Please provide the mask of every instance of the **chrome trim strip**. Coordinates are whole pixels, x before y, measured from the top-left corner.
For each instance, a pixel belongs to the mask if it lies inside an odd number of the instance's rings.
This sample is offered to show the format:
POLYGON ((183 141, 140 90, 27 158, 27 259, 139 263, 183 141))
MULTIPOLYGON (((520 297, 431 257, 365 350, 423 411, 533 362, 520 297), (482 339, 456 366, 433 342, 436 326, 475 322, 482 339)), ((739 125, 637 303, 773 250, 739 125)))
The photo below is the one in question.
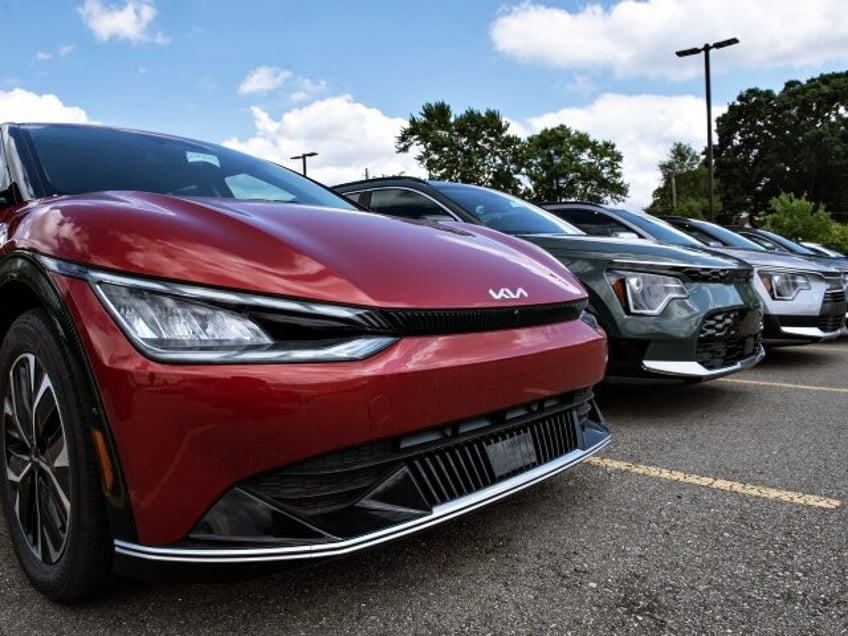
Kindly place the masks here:
POLYGON ((752 367, 761 361, 765 355, 765 348, 761 344, 756 353, 750 357, 726 367, 712 370, 707 368, 695 361, 643 360, 642 365, 643 369, 653 372, 668 375, 684 377, 694 377, 706 379, 712 379, 727 375, 752 367))
POLYGON ((713 270, 717 269, 729 271, 748 271, 748 267, 738 267, 730 258, 723 256, 718 256, 718 258, 728 261, 727 265, 704 265, 673 261, 632 260, 624 259, 616 259, 610 262, 609 266, 614 267, 650 267, 680 269, 696 269, 713 270))
POLYGON ((826 281, 833 276, 828 276, 827 273, 820 270, 810 269, 803 269, 799 267, 776 266, 768 265, 756 265, 754 268, 756 275, 765 274, 794 274, 806 276, 811 276, 823 281, 826 281))
POLYGON ((840 330, 838 329, 834 331, 824 331, 816 327, 787 327, 781 326, 780 331, 785 334, 794 336, 798 336, 810 338, 818 338, 822 340, 830 340, 839 336, 840 330))
POLYGON ((435 507, 430 515, 358 537, 338 542, 269 548, 222 549, 200 548, 176 548, 145 546, 116 539, 114 545, 116 554, 151 561, 179 563, 199 563, 232 564, 300 560, 340 556, 345 555, 390 541, 430 527, 499 500, 553 476, 583 461, 606 446, 612 438, 608 435, 604 440, 587 450, 575 450, 559 458, 483 490, 435 507))

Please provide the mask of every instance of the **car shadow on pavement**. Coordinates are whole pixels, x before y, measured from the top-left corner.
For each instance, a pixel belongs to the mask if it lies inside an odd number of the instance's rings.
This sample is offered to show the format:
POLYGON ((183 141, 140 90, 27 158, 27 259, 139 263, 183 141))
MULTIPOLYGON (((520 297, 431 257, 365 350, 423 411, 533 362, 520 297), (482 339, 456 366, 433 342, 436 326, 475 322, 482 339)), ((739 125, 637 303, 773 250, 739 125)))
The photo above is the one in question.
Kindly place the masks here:
POLYGON ((815 345, 815 350, 802 346, 794 347, 780 347, 768 349, 765 357, 758 367, 767 368, 791 368, 799 371, 806 367, 819 367, 828 364, 845 350, 835 347, 828 352, 826 343, 819 345, 815 345))
POLYGON ((730 385, 715 381, 694 385, 630 385, 624 384, 610 385, 606 384, 596 388, 597 401, 601 411, 613 427, 619 422, 625 422, 629 425, 641 421, 649 421, 654 425, 660 422, 679 425, 681 418, 690 418, 708 414, 732 404, 738 407, 750 398, 750 393, 730 385))

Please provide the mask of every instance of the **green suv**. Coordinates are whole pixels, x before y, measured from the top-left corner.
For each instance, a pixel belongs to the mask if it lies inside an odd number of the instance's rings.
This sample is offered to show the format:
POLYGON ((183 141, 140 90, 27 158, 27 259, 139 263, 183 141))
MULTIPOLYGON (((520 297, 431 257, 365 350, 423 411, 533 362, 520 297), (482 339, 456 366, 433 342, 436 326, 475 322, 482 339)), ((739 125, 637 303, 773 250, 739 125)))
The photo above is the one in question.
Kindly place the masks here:
MULTIPOLYGON (((687 248, 655 244, 639 240, 592 237, 538 207, 513 196, 479 186, 402 177, 391 177, 358 181, 334 186, 335 190, 371 211, 417 222, 446 223, 462 222, 485 226, 530 241, 560 260, 580 279, 589 292, 590 310, 610 338, 607 378, 676 378, 696 382, 727 375, 755 365, 765 355, 761 344, 762 314, 759 300, 751 284, 752 268, 738 260, 687 248)), ((518 294, 505 280, 504 290, 518 294)))

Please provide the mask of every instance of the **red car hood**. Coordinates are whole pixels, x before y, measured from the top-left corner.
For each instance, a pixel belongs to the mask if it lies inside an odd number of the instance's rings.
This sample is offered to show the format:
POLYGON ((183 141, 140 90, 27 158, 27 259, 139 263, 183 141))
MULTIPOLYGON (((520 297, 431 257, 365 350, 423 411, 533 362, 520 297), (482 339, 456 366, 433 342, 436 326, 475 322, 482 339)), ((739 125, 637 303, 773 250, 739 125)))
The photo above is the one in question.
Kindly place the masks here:
POLYGON ((441 227, 357 212, 278 203, 201 198, 188 199, 140 192, 116 192, 59 197, 25 207, 10 235, 16 247, 95 266, 156 277, 310 299, 371 306, 449 308, 541 304, 584 298, 585 291, 566 269, 542 251, 528 243, 487 230, 468 227, 441 227))

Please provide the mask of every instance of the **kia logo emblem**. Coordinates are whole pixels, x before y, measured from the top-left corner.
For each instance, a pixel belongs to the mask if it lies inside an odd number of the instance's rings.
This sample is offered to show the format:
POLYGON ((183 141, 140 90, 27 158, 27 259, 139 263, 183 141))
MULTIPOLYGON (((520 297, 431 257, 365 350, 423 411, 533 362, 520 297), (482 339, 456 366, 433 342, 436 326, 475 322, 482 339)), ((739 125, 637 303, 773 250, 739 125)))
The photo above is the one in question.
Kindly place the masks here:
POLYGON ((512 290, 508 288, 500 288, 499 290, 489 289, 489 293, 492 298, 496 300, 528 298, 528 293, 523 288, 519 287, 518 289, 512 290))

